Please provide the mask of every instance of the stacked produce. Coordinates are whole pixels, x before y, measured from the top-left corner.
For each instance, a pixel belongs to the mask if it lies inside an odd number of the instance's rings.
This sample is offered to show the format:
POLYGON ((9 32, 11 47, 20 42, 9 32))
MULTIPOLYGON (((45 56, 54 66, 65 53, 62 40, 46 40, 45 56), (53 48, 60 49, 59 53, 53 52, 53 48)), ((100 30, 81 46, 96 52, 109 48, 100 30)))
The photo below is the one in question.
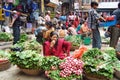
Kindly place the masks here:
POLYGON ((47 58, 43 59, 43 64, 42 62, 43 65, 42 66, 45 71, 46 69, 46 72, 45 72, 47 76, 54 80, 70 80, 74 79, 79 78, 81 79, 82 75, 83 68, 82 70, 83 66, 83 62, 81 60, 75 59, 72 57, 68 57, 63 60, 58 59, 60 58, 52 57, 45 57, 47 58))
POLYGON ((81 36, 79 35, 72 35, 74 36, 69 36, 65 37, 65 40, 70 41, 72 44, 72 46, 80 46, 80 45, 82 42, 81 36))
POLYGON ((44 57, 42 61, 42 66, 41 64, 42 69, 46 70, 50 70, 54 68, 52 67, 57 68, 58 68, 58 65, 63 61, 58 58, 54 56, 50 56, 48 57, 44 57))
POLYGON ((7 58, 11 55, 5 51, 1 50, 0 51, 0 61, 7 60, 9 59, 7 58))
MULTIPOLYGON (((116 69, 116 64, 117 66, 119 65, 115 63, 119 61, 118 60, 116 57, 115 50, 111 48, 110 48, 106 49, 106 50, 101 52, 99 49, 92 49, 88 51, 85 53, 84 54, 82 58, 82 60, 83 60, 85 64, 84 69, 85 74, 90 74, 93 75, 98 76, 95 78, 97 78, 101 79, 99 78, 103 77, 107 79, 112 79, 113 77, 115 67, 116 69)), ((87 76, 89 75, 85 75, 87 76)))
POLYGON ((14 49, 20 49, 20 51, 27 50, 33 50, 38 52, 39 54, 41 52, 42 46, 35 40, 29 40, 31 41, 27 41, 20 43, 18 43, 12 46, 11 48, 14 49))
POLYGON ((28 50, 24 50, 26 51, 18 52, 11 53, 11 56, 9 58, 10 62, 14 64, 15 65, 16 65, 21 68, 26 69, 41 69, 41 64, 43 57, 39 55, 36 51, 28 50))
POLYGON ((0 41, 12 41, 13 37, 12 34, 7 33, 3 32, 0 32, 0 41))
POLYGON ((28 35, 26 34, 22 34, 20 35, 20 39, 19 43, 26 42, 24 41, 28 40, 28 35))
POLYGON ((78 76, 82 75, 82 73, 83 69, 82 71, 83 66, 83 62, 81 60, 75 59, 71 57, 67 57, 65 60, 65 62, 62 62, 59 67, 61 69, 60 74, 61 77, 65 77, 70 76, 73 74, 78 75, 78 76))

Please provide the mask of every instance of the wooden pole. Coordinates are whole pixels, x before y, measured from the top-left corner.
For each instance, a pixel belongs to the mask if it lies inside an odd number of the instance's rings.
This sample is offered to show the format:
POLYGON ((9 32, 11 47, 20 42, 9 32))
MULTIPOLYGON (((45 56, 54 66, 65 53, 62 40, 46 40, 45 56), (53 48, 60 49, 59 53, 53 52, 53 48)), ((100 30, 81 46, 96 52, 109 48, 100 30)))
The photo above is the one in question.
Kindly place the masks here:
POLYGON ((41 0, 41 11, 45 17, 45 9, 44 4, 44 0, 41 0))

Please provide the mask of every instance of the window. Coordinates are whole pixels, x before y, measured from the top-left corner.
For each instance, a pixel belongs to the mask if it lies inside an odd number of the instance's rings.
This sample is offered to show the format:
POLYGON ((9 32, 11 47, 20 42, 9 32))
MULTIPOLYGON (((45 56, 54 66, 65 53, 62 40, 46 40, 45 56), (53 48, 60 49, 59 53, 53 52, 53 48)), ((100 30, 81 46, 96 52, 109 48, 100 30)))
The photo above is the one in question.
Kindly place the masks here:
POLYGON ((90 4, 92 0, 82 0, 83 4, 90 4))
POLYGON ((100 0, 100 2, 119 2, 119 0, 100 0))

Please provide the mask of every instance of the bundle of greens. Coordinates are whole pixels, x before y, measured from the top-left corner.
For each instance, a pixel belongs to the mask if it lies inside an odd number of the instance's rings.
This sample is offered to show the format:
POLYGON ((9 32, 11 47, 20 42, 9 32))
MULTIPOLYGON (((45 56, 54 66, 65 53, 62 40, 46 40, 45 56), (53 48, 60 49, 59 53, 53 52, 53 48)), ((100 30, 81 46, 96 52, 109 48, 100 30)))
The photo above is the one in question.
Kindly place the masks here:
POLYGON ((12 46, 11 48, 14 49, 20 48, 22 51, 25 50, 33 50, 38 52, 39 54, 41 52, 42 48, 42 46, 35 40, 30 40, 32 41, 27 41, 20 43, 18 43, 12 46))
POLYGON ((78 78, 81 79, 82 77, 83 66, 83 62, 82 61, 78 59, 74 59, 73 57, 69 57, 65 58, 58 66, 60 67, 57 67, 57 68, 50 71, 49 70, 49 74, 48 74, 51 79, 56 80, 70 80, 78 78))
POLYGON ((112 79, 113 77, 114 69, 116 66, 116 64, 115 63, 119 60, 116 58, 115 51, 113 48, 109 48, 107 49, 103 52, 102 52, 98 49, 94 48, 96 49, 92 49, 88 51, 83 55, 82 59, 85 63, 84 70, 86 73, 92 74, 100 76, 103 76, 107 78, 108 79, 112 79))
POLYGON ((33 50, 38 52, 39 53, 40 53, 42 49, 42 45, 41 45, 35 40, 30 40, 32 41, 28 41, 24 42, 24 50, 33 50))
POLYGON ((0 41, 12 41, 13 37, 11 34, 3 32, 0 32, 0 41))
POLYGON ((42 66, 41 64, 42 69, 47 70, 51 70, 52 68, 53 67, 58 68, 58 65, 63 61, 58 58, 54 56, 50 56, 48 57, 44 57, 42 61, 42 66))
POLYGON ((7 60, 10 55, 10 54, 5 51, 1 50, 0 51, 0 60, 7 60))
POLYGON ((20 35, 20 39, 19 43, 26 42, 24 41, 28 40, 28 35, 26 34, 22 34, 20 35))
POLYGON ((79 35, 75 35, 73 36, 69 36, 65 37, 65 40, 70 41, 72 44, 72 46, 80 46, 80 45, 82 42, 81 36, 79 35))
POLYGON ((17 52, 11 53, 11 56, 9 58, 10 62, 14 64, 15 65, 16 65, 21 68, 26 69, 41 69, 41 66, 43 57, 39 55, 36 51, 28 50, 21 52, 17 52))

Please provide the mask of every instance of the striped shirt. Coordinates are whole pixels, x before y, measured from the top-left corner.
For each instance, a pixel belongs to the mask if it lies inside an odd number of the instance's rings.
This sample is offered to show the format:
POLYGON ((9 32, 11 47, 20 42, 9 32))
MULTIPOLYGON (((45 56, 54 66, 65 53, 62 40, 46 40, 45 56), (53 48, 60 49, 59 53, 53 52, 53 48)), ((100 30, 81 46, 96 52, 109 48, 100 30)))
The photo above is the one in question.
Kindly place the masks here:
POLYGON ((95 9, 91 8, 88 13, 88 24, 89 28, 94 29, 95 29, 99 26, 98 21, 98 19, 102 16, 99 15, 95 9))

